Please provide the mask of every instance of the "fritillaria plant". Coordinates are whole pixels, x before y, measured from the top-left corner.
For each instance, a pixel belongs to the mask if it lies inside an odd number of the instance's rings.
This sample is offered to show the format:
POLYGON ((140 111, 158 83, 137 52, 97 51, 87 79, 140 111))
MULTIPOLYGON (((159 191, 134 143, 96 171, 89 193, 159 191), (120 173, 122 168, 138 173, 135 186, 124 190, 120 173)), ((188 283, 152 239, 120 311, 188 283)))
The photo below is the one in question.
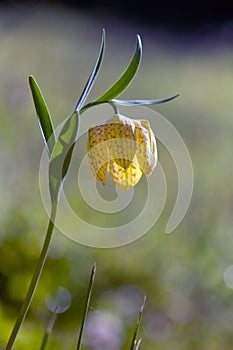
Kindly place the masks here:
MULTIPOLYGON (((51 202, 51 214, 41 253, 26 296, 5 349, 11 350, 28 311, 46 260, 54 228, 54 224, 59 201, 59 194, 69 168, 82 114, 95 105, 108 104, 113 107, 114 115, 103 125, 97 126, 89 130, 88 149, 90 170, 97 180, 104 184, 106 173, 109 172, 115 184, 125 189, 129 189, 137 184, 143 174, 149 176, 155 167, 157 160, 157 151, 155 138, 148 121, 144 120, 133 120, 119 114, 118 106, 139 106, 160 104, 174 99, 177 95, 168 98, 156 100, 123 100, 117 98, 129 85, 135 76, 140 65, 142 54, 141 37, 137 35, 135 51, 127 68, 117 81, 104 93, 100 97, 93 101, 85 103, 99 73, 104 56, 105 44, 105 33, 103 29, 99 54, 96 62, 72 115, 65 121, 63 127, 58 136, 56 136, 51 116, 41 91, 34 77, 29 75, 29 82, 41 131, 49 159, 49 186, 51 202)), ((140 320, 138 322, 132 343, 131 349, 138 349, 140 342, 135 339, 140 320)), ((90 293, 88 293, 85 316, 88 309, 90 298, 90 293)), ((81 335, 78 341, 77 349, 81 348, 81 335)), ((85 317, 81 328, 83 331, 85 317)), ((91 283, 89 290, 93 287, 91 283)))

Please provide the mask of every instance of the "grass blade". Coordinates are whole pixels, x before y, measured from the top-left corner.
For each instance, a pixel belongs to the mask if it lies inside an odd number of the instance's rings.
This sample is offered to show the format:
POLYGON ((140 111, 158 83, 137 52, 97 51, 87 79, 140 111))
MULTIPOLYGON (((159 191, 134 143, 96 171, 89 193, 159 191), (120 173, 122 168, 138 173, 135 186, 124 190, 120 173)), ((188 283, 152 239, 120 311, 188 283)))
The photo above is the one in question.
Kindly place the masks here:
POLYGON ((130 84, 134 77, 139 67, 141 60, 142 52, 142 48, 141 39, 139 35, 137 35, 137 39, 135 52, 128 67, 124 73, 122 75, 109 90, 106 91, 102 96, 98 98, 95 102, 99 103, 100 102, 110 101, 121 94, 128 86, 130 84))
POLYGON ((82 339, 84 331, 86 320, 89 308, 92 291, 96 272, 96 265, 95 263, 92 269, 92 270, 88 287, 87 295, 85 305, 83 316, 80 329, 78 341, 76 350, 80 350, 81 348, 82 339))
POLYGON ((96 62, 91 74, 82 93, 80 98, 76 106, 75 111, 80 111, 85 101, 88 96, 96 78, 99 72, 102 62, 104 56, 105 40, 105 32, 103 29, 102 33, 102 37, 100 50, 99 55, 96 62))
POLYGON ((54 146, 56 141, 51 117, 47 106, 41 91, 34 77, 33 76, 29 76, 29 82, 35 107, 37 112, 38 120, 41 130, 44 142, 46 146, 49 156, 51 155, 54 146))
POLYGON ((144 310, 146 299, 146 297, 144 297, 143 303, 140 311, 138 317, 135 327, 131 344, 130 349, 131 350, 137 350, 139 348, 141 341, 142 340, 137 341, 137 337, 139 329, 141 322, 142 315, 144 310))

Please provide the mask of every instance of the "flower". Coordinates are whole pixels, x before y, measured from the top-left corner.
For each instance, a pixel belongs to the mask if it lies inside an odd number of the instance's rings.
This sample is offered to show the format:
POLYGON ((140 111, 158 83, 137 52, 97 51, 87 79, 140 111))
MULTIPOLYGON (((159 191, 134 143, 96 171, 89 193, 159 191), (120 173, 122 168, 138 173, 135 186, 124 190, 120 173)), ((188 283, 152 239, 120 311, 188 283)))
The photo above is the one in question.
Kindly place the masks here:
POLYGON ((106 173, 109 172, 115 184, 120 187, 127 190, 136 185, 144 173, 148 177, 155 168, 157 161, 157 152, 156 141, 153 133, 147 120, 133 120, 120 114, 116 114, 104 124, 89 129, 88 134, 88 159, 91 171, 94 177, 104 185, 106 182, 106 173))

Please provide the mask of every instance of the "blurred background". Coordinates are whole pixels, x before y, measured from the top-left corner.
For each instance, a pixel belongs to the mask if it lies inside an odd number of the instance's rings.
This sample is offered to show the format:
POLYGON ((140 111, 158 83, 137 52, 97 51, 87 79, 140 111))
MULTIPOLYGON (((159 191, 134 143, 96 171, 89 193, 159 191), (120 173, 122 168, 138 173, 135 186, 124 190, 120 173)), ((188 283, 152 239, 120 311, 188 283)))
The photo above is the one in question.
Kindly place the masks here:
MULTIPOLYGON (((134 49, 136 33, 140 33, 143 43, 143 60, 136 78, 124 94, 124 98, 163 98, 180 92, 181 96, 174 101, 154 108, 174 125, 186 143, 192 159, 195 179, 193 196, 190 207, 183 221, 171 235, 165 234, 165 227, 176 197, 177 175, 173 161, 162 144, 158 143, 159 157, 167 178, 168 196, 165 209, 157 224, 142 238, 127 246, 111 249, 98 249, 82 246, 68 239, 57 230, 54 235, 48 259, 31 307, 16 343, 15 349, 39 349, 50 314, 46 300, 60 287, 67 289, 72 297, 71 307, 59 316, 49 343, 48 349, 72 349, 75 345, 92 263, 97 262, 97 272, 83 349, 108 350, 127 349, 137 315, 145 294, 147 299, 140 335, 143 339, 141 349, 189 349, 224 350, 233 349, 233 234, 232 230, 233 188, 232 148, 233 122, 233 19, 230 6, 224 4, 179 2, 174 4, 158 2, 153 9, 149 0, 137 5, 132 2, 101 3, 51 2, 38 3, 10 1, 0 4, 0 212, 0 348, 4 348, 24 297, 40 252, 48 219, 40 197, 38 174, 43 145, 28 84, 29 73, 36 77, 49 107, 55 126, 60 124, 72 111, 91 71, 98 53, 102 27, 106 30, 106 53, 102 69, 91 95, 93 99, 108 88, 126 67, 134 49)), ((85 211, 81 214, 88 219, 90 214, 85 211)))

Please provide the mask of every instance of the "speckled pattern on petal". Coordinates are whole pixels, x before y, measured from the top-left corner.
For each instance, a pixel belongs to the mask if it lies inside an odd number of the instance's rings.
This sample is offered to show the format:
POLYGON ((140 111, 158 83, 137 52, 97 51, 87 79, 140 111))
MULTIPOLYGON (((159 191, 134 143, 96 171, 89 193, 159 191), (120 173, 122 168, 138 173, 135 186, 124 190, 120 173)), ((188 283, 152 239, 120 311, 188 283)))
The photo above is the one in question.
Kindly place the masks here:
POLYGON ((101 125, 96 127, 88 130, 88 148, 87 146, 88 153, 88 159, 90 168, 93 175, 98 180, 103 184, 105 184, 105 179, 108 166, 109 155, 108 149, 106 145, 104 133, 105 125, 101 125))
POLYGON ((143 172, 147 177, 151 174, 157 163, 157 150, 155 138, 148 121, 144 120, 133 120, 120 114, 116 114, 104 124, 89 129, 88 136, 88 158, 91 171, 94 177, 105 185, 107 172, 108 170, 115 184, 120 187, 127 190, 136 185, 140 179, 143 172))
POLYGON ((132 162, 130 166, 126 169, 122 167, 114 161, 110 159, 109 166, 109 171, 112 178, 116 185, 126 190, 127 190, 133 187, 137 184, 140 179, 142 175, 142 173, 139 167, 133 162, 132 162))
POLYGON ((140 120, 142 121, 135 121, 136 127, 135 126, 136 146, 136 156, 137 160, 142 172, 147 176, 151 174, 155 167, 157 162, 157 152, 156 141, 153 133, 151 129, 150 130, 150 125, 148 121, 144 120, 140 120))

